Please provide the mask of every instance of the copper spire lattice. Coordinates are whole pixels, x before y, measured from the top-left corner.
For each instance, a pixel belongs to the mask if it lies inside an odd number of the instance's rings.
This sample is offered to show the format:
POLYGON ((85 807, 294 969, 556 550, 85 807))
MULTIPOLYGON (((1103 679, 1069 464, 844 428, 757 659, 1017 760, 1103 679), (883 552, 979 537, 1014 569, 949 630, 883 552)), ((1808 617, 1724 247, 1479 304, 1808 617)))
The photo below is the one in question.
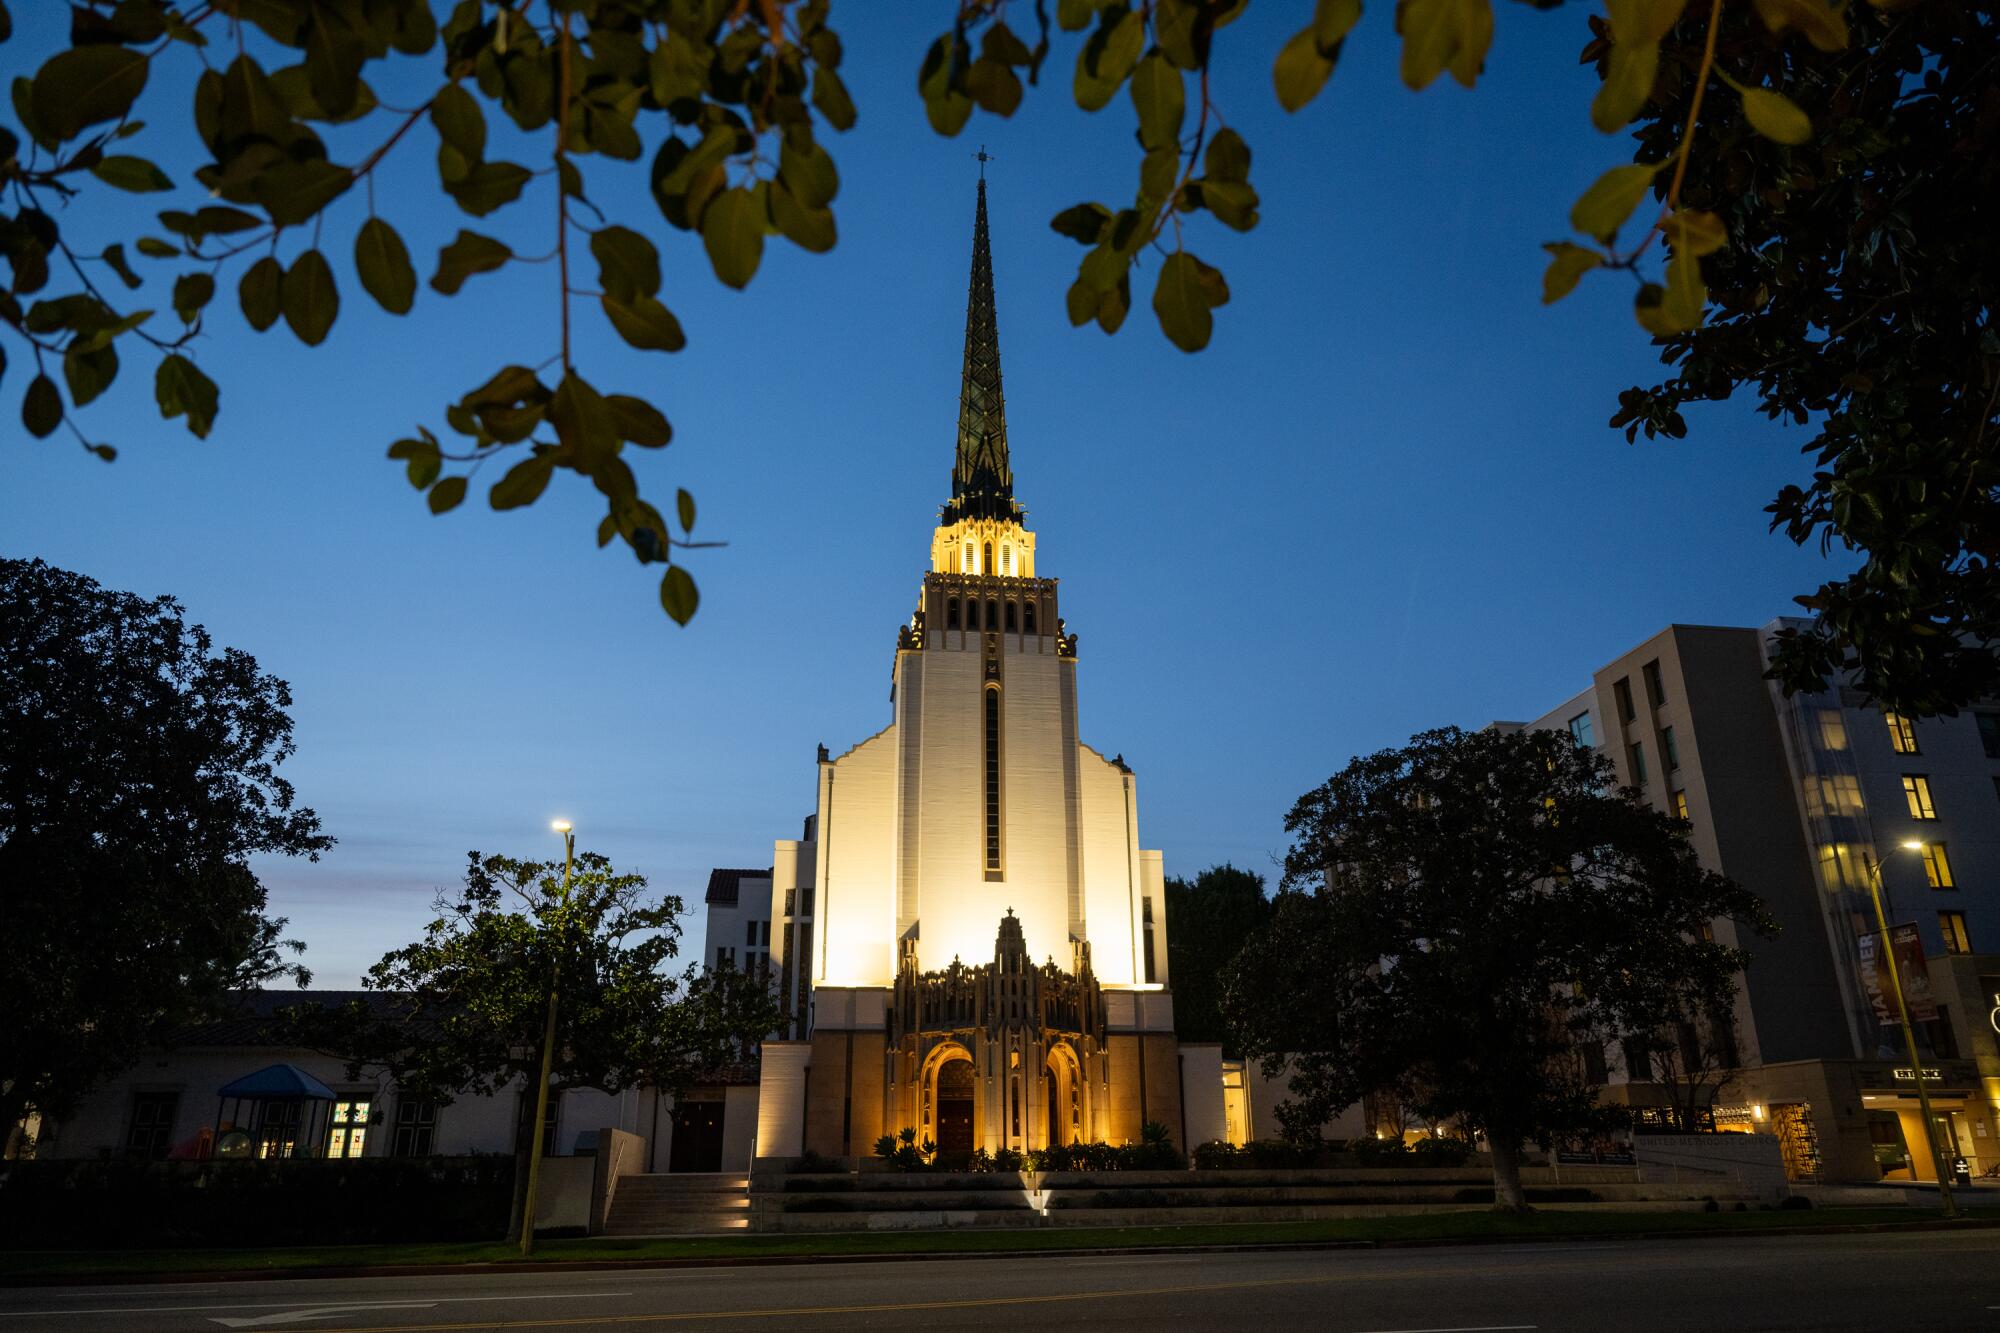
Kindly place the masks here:
POLYGON ((1024 512, 1014 499, 1006 431, 984 179, 978 187, 972 266, 968 303, 958 436, 950 500, 944 508, 941 523, 947 525, 967 518, 1015 520, 1024 512))

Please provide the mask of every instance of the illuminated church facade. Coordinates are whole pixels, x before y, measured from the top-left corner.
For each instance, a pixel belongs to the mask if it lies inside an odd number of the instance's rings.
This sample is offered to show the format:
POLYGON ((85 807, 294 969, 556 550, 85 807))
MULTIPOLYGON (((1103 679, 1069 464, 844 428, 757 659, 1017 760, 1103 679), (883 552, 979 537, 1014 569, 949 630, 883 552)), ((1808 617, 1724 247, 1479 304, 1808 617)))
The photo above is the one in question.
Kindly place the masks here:
POLYGON ((781 1039, 764 1045, 757 1155, 867 1156, 879 1136, 911 1128, 946 1155, 1082 1141, 1138 1141, 1145 1121, 1159 1122, 1184 1145, 1182 1053, 1173 1032, 1161 853, 1140 846, 1136 779, 1128 765, 1085 744, 1079 730, 1078 642, 1063 620, 1057 581, 1040 570, 1036 539, 1015 496, 1005 417, 984 181, 978 193, 955 462, 914 613, 896 636, 890 724, 838 755, 820 750, 814 811, 802 838, 774 843, 769 961, 791 1017, 781 1039))

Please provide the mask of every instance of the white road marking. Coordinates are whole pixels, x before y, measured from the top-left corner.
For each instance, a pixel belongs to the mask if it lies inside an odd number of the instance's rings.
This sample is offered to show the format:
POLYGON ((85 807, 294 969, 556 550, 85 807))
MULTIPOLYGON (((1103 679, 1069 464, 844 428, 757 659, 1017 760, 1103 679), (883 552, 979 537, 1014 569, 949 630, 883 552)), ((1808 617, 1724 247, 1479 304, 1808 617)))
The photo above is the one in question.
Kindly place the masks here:
POLYGON ((231 1328, 244 1328, 254 1325, 289 1324, 336 1317, 361 1311, 420 1308, 427 1309, 435 1308, 437 1302, 412 1301, 408 1302, 335 1305, 296 1310, 280 1314, 260 1315, 244 1317, 211 1316, 209 1321, 231 1328))
MULTIPOLYGON (((94 1309, 0 1311, 0 1317, 32 1318, 86 1315, 128 1315, 162 1313, 198 1313, 223 1310, 287 1309, 296 1310, 302 1308, 302 1302, 296 1300, 166 1307, 110 1307, 94 1309)), ((628 1297, 634 1292, 593 1292, 582 1293, 469 1296, 439 1296, 425 1300, 361 1302, 336 1306, 311 1307, 317 1309, 405 1308, 418 1305, 429 1306, 444 1303, 459 1303, 628 1297)), ((253 1318, 250 1322, 266 1322, 260 1318, 253 1318)))
POLYGON ((1448 1328, 1409 1329, 1389 1330, 1371 1330, 1367 1333, 1506 1333, 1513 1330, 1533 1330, 1539 1327, 1535 1325, 1499 1325, 1495 1326, 1456 1326, 1448 1328))

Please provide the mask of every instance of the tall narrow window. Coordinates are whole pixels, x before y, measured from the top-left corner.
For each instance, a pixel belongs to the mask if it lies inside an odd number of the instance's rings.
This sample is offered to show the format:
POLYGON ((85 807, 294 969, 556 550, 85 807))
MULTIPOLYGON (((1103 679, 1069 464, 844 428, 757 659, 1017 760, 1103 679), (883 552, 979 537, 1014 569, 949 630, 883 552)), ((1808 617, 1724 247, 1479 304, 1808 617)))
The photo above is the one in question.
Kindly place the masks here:
POLYGON ((1648 772, 1642 743, 1635 742, 1629 746, 1629 754, 1634 786, 1643 788, 1648 782, 1648 772))
POLYGON ((1922 845, 1921 854, 1929 886, 1935 889, 1951 889, 1956 888, 1949 863, 1945 845, 1941 843, 1927 843, 1922 845))
POLYGON ((1684 822, 1689 822, 1689 811, 1687 798, 1685 790, 1676 790, 1672 796, 1675 817, 1684 822))
POLYGON ((1143 901, 1143 945, 1144 981, 1150 984, 1156 982, 1155 917, 1153 900, 1147 896, 1143 901))
POLYGON ((1026 602, 1023 609, 1025 633, 1031 636, 1037 635, 1036 607, 1033 601, 1026 602))
POLYGON ((1654 660, 1643 664, 1642 673, 1649 705, 1658 709, 1664 702, 1664 692, 1658 660, 1654 660))
POLYGON ((1984 753, 1989 758, 2000 758, 2000 714, 1992 713, 1976 713, 1975 717, 1984 753))
POLYGON ((1901 780, 1911 819, 1928 822, 1937 818, 1927 777, 1923 775, 1903 775, 1901 780))
POLYGON ((984 690, 984 793, 986 837, 985 842, 985 867, 988 872, 997 874, 1001 869, 1000 722, 1000 692, 997 687, 984 690))
POLYGON ((1010 576, 1014 573, 1013 551, 1010 545, 1003 544, 1001 551, 1001 560, 997 572, 1010 576))
POLYGON ((1001 624, 1000 619, 999 606, 996 600, 989 599, 986 604, 985 617, 985 628, 990 631, 999 629, 1001 624))
POLYGON ((1969 954, 1973 952, 1970 942, 1964 914, 1960 911, 1940 911, 1938 915, 1941 931, 1944 937, 1946 952, 1953 954, 1969 954))
POLYGON ((946 617, 946 628, 950 630, 957 630, 960 625, 959 601, 956 597, 948 599, 946 617))
POLYGON ((1595 748, 1594 731, 1591 715, 1586 711, 1569 719, 1568 728, 1578 745, 1588 748, 1595 748))
POLYGON ((1006 604, 1005 613, 1005 628, 1008 633, 1013 633, 1017 631, 1018 624, 1017 619, 1017 608, 1014 602, 1010 601, 1006 604))
POLYGON ((1680 762, 1674 728, 1668 727, 1661 732, 1661 738, 1667 770, 1671 772, 1679 769, 1680 762))
POLYGON ((1635 720, 1636 712, 1628 678, 1622 678, 1614 683, 1614 696, 1620 717, 1625 723, 1635 720))
POLYGON ((973 543, 968 539, 964 544, 963 559, 963 567, 961 572, 970 573, 976 573, 973 543))
POLYGON ((1893 751, 1900 754, 1915 754, 1920 752, 1913 721, 1895 712, 1884 712, 1885 720, 1890 732, 1893 751))
POLYGON ((992 543, 986 542, 982 549, 982 573, 991 574, 997 572, 994 565, 992 543))

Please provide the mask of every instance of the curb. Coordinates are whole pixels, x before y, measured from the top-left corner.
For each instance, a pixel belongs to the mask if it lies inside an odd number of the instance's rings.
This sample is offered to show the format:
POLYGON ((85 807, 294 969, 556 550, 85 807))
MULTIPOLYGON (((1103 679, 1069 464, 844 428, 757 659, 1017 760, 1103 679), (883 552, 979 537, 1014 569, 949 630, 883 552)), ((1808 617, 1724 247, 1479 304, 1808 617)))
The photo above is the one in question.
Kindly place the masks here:
POLYGON ((285 1269, 239 1269, 153 1273, 72 1274, 0 1278, 0 1289, 32 1287, 150 1285, 361 1278, 615 1271, 655 1269, 765 1267, 836 1264, 1099 1257, 1125 1255, 1178 1255, 1318 1251, 1418 1249, 1503 1244, 1570 1244, 1588 1242, 1734 1239, 2000 1229, 2000 1218, 1969 1218, 1960 1220, 1928 1219, 1905 1222, 1843 1223, 1752 1231, 1736 1229, 1605 1232, 1394 1239, 1367 1239, 1220 1244, 891 1252, 868 1254, 803 1254, 431 1264, 332 1266, 285 1269))

